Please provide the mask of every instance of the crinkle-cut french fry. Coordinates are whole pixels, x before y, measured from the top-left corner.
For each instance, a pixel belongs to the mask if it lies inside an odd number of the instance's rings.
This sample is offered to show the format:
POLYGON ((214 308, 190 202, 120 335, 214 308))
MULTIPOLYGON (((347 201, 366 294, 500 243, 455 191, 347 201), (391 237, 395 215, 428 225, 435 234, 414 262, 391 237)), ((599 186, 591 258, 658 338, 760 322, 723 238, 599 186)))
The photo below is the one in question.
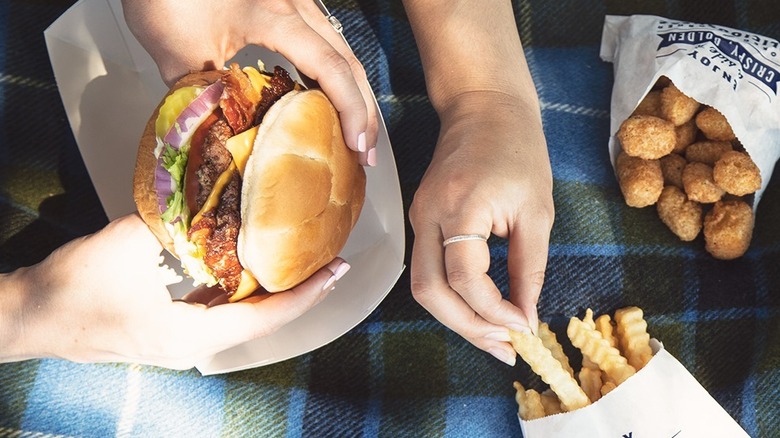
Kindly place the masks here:
MULTIPOLYGON (((596 328, 595 322, 593 318, 593 313, 592 309, 588 308, 585 313, 585 315, 582 320, 586 324, 590 327, 594 329, 596 328)), ((587 357, 583 356, 582 361, 582 367, 597 370, 599 369, 598 365, 592 361, 587 357)))
POLYGON ((600 333, 586 323, 572 316, 567 329, 567 333, 573 345, 581 350, 582 354, 595 363, 610 377, 615 380, 618 385, 637 372, 634 367, 628 364, 626 358, 621 355, 619 350, 609 345, 609 342, 602 337, 600 333))
POLYGON ((578 374, 580 385, 592 403, 597 401, 601 396, 601 389, 603 385, 602 378, 602 372, 599 368, 593 369, 594 368, 582 367, 578 374))
POLYGON ((543 417, 545 416, 545 410, 542 404, 540 393, 532 389, 527 390, 518 382, 514 382, 513 385, 516 390, 515 398, 518 405, 518 415, 525 421, 543 417))
POLYGON ((550 388, 540 393, 541 398, 541 402, 543 406, 546 415, 551 415, 564 412, 561 406, 560 401, 557 395, 550 388))
POLYGON ((638 307, 632 306, 619 309, 615 311, 615 320, 617 324, 617 332, 621 350, 627 359, 629 364, 637 370, 643 368, 652 357, 652 351, 649 342, 650 337, 647 331, 647 324, 643 317, 643 311, 638 307))
POLYGON ((561 364, 564 370, 568 371, 571 376, 574 377, 574 372, 570 364, 569 359, 563 350, 562 345, 558 342, 556 334, 550 329, 548 324, 544 322, 540 322, 538 329, 538 335, 544 345, 561 364))
POLYGON ((586 323, 587 325, 593 329, 596 329, 596 326, 592 309, 588 308, 587 308, 585 312, 585 316, 583 317, 582 322, 586 323))
POLYGON ((610 316, 607 314, 603 314, 598 317, 595 321, 596 330, 600 332, 603 338, 607 340, 612 347, 618 348, 618 342, 614 332, 614 328, 612 324, 610 316))
POLYGON ((590 404, 589 399, 577 382, 563 367, 559 361, 553 357, 552 353, 543 345, 542 340, 538 337, 527 333, 510 331, 512 345, 525 362, 529 364, 533 371, 541 377, 559 397, 562 408, 566 411, 572 411, 590 404))
POLYGON ((610 391, 614 390, 617 386, 614 382, 610 381, 606 382, 605 382, 601 389, 601 393, 602 397, 608 394, 610 391))

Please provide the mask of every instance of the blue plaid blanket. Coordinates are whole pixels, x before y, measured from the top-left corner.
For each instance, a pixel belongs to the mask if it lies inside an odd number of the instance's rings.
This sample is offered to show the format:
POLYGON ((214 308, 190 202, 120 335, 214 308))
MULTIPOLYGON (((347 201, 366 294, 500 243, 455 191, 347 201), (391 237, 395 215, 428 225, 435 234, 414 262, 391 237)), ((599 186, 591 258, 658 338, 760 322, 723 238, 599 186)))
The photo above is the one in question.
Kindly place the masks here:
MULTIPOLYGON (((547 278, 539 305, 541 319, 555 321, 562 316, 581 315, 587 306, 603 314, 628 304, 644 308, 650 329, 752 437, 780 437, 780 186, 775 176, 759 205, 752 247, 745 257, 728 262, 714 260, 703 249, 702 240, 685 245, 665 229, 653 209, 626 208, 614 177, 607 152, 612 66, 600 60, 598 51, 604 14, 648 13, 679 19, 716 23, 780 39, 780 8, 771 0, 566 1, 516 0, 515 14, 541 101, 555 180, 556 220, 552 235, 547 278)), ((541 388, 540 381, 521 363, 512 369, 478 350, 434 320, 411 297, 407 271, 386 299, 365 321, 332 344, 282 363, 230 374, 204 377, 194 370, 181 372, 129 364, 78 364, 57 360, 37 360, 0 365, 0 437, 211 436, 275 436, 499 437, 520 436, 512 380, 541 388)), ((43 30, 73 3, 67 0, 3 0, 0 9, 0 272, 36 263, 65 241, 99 229, 107 222, 66 121, 44 45, 43 30)), ((332 1, 327 4, 344 25, 347 38, 366 67, 386 119, 396 158, 406 208, 431 157, 439 124, 426 96, 418 54, 400 1, 332 1)), ((492 277, 506 290, 506 242, 492 238, 492 277)))

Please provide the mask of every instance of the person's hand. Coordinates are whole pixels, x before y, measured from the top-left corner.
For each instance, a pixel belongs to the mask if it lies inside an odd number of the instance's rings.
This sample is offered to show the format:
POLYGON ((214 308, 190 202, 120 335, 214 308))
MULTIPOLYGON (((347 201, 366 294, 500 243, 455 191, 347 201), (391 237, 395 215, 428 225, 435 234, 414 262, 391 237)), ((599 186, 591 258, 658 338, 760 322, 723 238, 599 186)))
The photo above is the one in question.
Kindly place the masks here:
MULTIPOLYGON (((134 362, 178 369, 192 368, 199 361, 217 352, 249 340, 270 334, 301 315, 323 299, 350 266, 338 258, 296 288, 280 293, 251 296, 242 302, 212 306, 172 300, 165 285, 174 274, 159 267, 162 247, 140 218, 134 214, 116 220, 95 234, 74 240, 55 251, 46 259, 33 267, 20 269, 5 279, 4 293, 15 290, 19 295, 16 301, 21 310, 9 319, 15 321, 17 345, 10 349, 19 353, 10 360, 38 357, 58 357, 79 362, 134 362)), ((202 301, 204 289, 184 299, 202 301)))
POLYGON ((521 107, 519 99, 495 91, 459 96, 458 103, 440 114, 442 122, 441 132, 432 161, 423 178, 410 209, 410 218, 415 234, 411 263, 411 286, 415 299, 440 321, 479 348, 510 364, 515 364, 516 353, 509 343, 508 330, 535 331, 538 321, 536 306, 544 279, 550 233, 554 216, 551 167, 538 113, 521 107), (488 237, 491 233, 509 239, 507 256, 510 300, 505 300, 487 273, 490 263, 488 243, 480 240, 464 240, 443 246, 443 240, 457 235, 478 234, 488 237))
POLYGON ((123 0, 123 9, 129 28, 155 61, 165 82, 170 86, 178 79, 192 71, 219 69, 240 50, 251 44, 261 46, 283 55, 302 73, 318 83, 340 114, 345 142, 350 148, 359 152, 361 164, 376 165, 375 147, 378 127, 377 113, 365 71, 342 38, 312 0, 192 0, 185 2, 178 0, 123 0))

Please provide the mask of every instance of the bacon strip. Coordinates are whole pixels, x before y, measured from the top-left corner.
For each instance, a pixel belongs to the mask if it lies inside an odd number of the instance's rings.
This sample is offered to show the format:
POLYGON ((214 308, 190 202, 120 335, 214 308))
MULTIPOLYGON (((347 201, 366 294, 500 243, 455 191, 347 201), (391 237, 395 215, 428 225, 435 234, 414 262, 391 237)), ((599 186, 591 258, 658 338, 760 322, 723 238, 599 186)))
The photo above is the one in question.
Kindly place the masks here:
POLYGON ((229 70, 222 77, 222 81, 224 85, 223 97, 220 101, 220 106, 227 122, 234 132, 234 134, 238 134, 250 128, 255 120, 255 115, 257 108, 262 96, 256 91, 247 75, 242 71, 236 63, 232 63, 229 70))

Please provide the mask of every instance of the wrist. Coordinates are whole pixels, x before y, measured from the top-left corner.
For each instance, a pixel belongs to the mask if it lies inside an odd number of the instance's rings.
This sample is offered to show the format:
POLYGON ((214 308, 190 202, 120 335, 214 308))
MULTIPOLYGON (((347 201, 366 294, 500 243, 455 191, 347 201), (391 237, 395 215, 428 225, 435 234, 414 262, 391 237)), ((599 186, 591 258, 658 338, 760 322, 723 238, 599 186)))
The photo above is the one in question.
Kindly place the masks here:
POLYGON ((29 268, 21 268, 11 273, 0 275, 0 362, 9 362, 30 359, 36 357, 31 348, 33 341, 27 329, 29 325, 26 319, 30 312, 25 308, 27 296, 31 286, 29 278, 26 272, 29 268))
POLYGON ((481 89, 464 91, 442 99, 435 107, 443 128, 464 123, 491 124, 506 121, 523 126, 527 132, 537 131, 541 133, 542 127, 541 112, 539 103, 535 93, 527 94, 509 92, 498 89, 481 89))

